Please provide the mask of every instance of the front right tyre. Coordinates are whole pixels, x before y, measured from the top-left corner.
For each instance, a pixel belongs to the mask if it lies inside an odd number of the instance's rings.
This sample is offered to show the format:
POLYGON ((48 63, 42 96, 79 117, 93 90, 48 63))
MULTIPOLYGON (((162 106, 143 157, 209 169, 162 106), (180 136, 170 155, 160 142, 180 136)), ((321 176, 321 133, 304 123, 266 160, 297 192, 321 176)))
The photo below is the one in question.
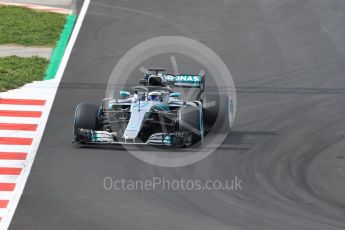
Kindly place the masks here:
POLYGON ((78 105, 75 112, 74 123, 74 134, 76 137, 78 129, 86 129, 97 130, 98 126, 98 120, 99 106, 94 104, 86 103, 80 103, 82 104, 78 104, 78 105))

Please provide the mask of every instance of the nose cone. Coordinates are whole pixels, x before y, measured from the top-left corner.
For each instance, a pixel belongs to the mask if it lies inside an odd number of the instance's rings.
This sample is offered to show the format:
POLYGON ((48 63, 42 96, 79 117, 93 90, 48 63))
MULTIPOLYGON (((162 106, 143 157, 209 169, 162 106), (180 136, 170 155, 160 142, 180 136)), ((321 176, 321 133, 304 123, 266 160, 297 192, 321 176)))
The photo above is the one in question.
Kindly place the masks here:
POLYGON ((138 131, 137 133, 134 129, 134 131, 128 130, 126 130, 124 134, 124 138, 127 139, 135 139, 138 135, 138 131))
POLYGON ((136 102, 132 103, 131 108, 131 116, 130 118, 123 136, 126 139, 135 139, 138 135, 141 130, 142 127, 145 122, 146 118, 145 114, 151 110, 152 106, 149 102, 145 101, 141 101, 139 106, 139 102, 136 102), (137 108, 140 106, 140 109, 137 108))

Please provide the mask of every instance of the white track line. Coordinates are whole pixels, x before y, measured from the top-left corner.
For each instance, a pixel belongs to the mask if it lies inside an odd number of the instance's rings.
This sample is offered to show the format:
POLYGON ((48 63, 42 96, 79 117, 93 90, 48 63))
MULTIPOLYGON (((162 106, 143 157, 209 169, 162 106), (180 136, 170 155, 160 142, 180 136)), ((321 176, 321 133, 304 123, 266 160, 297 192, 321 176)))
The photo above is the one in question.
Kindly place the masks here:
MULTIPOLYGON (((68 61, 72 50, 75 43, 88 8, 91 0, 85 0, 82 7, 71 36, 55 78, 56 79, 45 81, 41 84, 44 85, 49 86, 49 91, 45 89, 45 92, 49 92, 49 98, 40 98, 43 99, 47 99, 43 114, 40 120, 40 125, 38 126, 37 133, 36 137, 33 142, 26 163, 26 167, 24 167, 20 177, 11 177, 17 181, 16 188, 13 194, 14 197, 9 204, 7 208, 8 212, 4 212, 3 218, 0 225, 0 230, 4 230, 8 228, 13 216, 21 195, 22 194, 34 160, 40 142, 45 128, 52 105, 60 82, 61 80, 68 61)), ((23 147, 15 146, 10 148, 17 152, 23 147)), ((21 94, 20 90, 17 90, 19 95, 21 94)), ((26 94, 26 98, 27 96, 33 94, 26 94)), ((0 144, 0 152, 2 148, 0 144)), ((8 147, 6 151, 10 151, 8 147)), ((6 177, 2 179, 10 178, 5 176, 6 177)), ((27 93, 30 90, 26 90, 27 93)), ((3 120, 0 121, 4 122, 3 120)))
MULTIPOLYGON (((23 167, 25 164, 25 160, 0 160, 0 167, 23 167)), ((1 182, 3 182, 2 180, 1 182)))
POLYGON ((9 110, 26 111, 43 111, 41 110, 45 107, 44 106, 28 105, 18 105, 4 104, 0 104, 0 110, 9 110))
POLYGON ((22 145, 24 146, 12 145, 4 145, 0 144, 0 152, 18 152, 29 153, 31 150, 31 146, 26 146, 22 145))
MULTIPOLYGON (((0 181, 3 183, 17 183, 19 180, 20 176, 16 175, 0 175, 0 181)), ((13 196, 13 191, 12 193, 12 198, 13 196)), ((5 216, 0 216, 3 217, 5 216)))
POLYGON ((0 194, 1 200, 11 200, 11 199, 13 196, 13 192, 11 191, 6 192, 2 191, 0 191, 0 194))
POLYGON ((0 137, 10 137, 27 138, 35 138, 36 134, 37 134, 36 131, 30 131, 8 130, 0 130, 0 137))
POLYGON ((41 122, 41 118, 22 117, 16 117, 4 116, 0 116, 0 119, 1 123, 11 123, 28 124, 39 124, 41 122))

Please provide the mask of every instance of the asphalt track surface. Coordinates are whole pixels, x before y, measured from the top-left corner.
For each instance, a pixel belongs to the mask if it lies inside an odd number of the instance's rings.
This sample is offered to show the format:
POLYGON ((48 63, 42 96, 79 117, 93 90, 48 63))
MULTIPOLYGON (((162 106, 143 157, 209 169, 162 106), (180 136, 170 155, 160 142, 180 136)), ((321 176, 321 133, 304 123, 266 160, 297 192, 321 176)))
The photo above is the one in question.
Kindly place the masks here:
POLYGON ((231 229, 328 230, 345 229, 345 117, 345 59, 345 2, 340 0, 206 0, 192 1, 128 0, 124 1, 102 0, 93 0, 90 6, 63 78, 30 176, 11 225, 10 229, 186 229, 231 229), (163 168, 150 165, 140 161, 124 150, 80 148, 71 143, 72 120, 75 106, 82 101, 99 102, 104 95, 108 77, 119 58, 132 47, 147 39, 163 35, 177 35, 197 39, 211 48, 222 58, 231 71, 237 87, 238 107, 236 122, 231 135, 214 154, 193 165, 177 168, 163 168), (205 191, 106 191, 103 187, 103 178, 107 177, 132 179, 147 179, 157 176, 171 179, 184 177, 191 179, 231 179, 237 176, 243 181, 241 191, 231 192, 205 191))

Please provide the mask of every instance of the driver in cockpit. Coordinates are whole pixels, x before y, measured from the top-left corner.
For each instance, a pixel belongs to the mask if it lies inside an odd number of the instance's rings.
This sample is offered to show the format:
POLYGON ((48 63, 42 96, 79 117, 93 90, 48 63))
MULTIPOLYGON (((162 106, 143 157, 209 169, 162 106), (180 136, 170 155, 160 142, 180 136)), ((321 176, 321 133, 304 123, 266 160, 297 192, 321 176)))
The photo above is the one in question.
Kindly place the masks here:
POLYGON ((162 97, 161 92, 155 91, 148 93, 148 101, 157 101, 161 102, 162 101, 162 97))

